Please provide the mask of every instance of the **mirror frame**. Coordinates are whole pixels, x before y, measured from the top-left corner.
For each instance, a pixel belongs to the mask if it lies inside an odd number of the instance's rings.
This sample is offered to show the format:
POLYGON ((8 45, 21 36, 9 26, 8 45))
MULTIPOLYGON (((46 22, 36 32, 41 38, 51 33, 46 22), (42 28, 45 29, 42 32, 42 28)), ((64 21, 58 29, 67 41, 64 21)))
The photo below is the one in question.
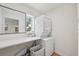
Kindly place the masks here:
POLYGON ((26 33, 26 12, 24 12, 11 8, 10 8, 6 6, 0 5, 0 7, 1 7, 11 10, 19 12, 25 14, 25 32, 21 32, 15 33, 0 33, 0 35, 11 34, 19 34, 26 33))

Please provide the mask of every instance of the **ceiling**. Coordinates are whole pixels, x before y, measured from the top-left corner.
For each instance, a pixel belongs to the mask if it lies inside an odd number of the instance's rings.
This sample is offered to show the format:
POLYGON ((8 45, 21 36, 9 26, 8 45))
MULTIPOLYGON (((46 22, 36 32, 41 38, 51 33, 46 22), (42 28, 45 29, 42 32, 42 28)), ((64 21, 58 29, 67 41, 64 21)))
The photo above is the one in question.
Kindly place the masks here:
POLYGON ((25 5, 29 5, 28 6, 33 8, 42 13, 45 13, 53 9, 62 5, 62 3, 28 3, 25 5))

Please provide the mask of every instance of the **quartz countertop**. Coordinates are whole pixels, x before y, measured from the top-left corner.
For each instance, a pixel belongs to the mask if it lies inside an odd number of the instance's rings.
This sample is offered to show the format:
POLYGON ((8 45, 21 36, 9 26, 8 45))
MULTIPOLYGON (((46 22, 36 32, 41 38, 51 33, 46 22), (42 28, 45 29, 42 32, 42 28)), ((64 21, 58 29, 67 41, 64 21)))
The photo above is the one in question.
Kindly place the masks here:
POLYGON ((0 40, 0 49, 1 49, 12 46, 19 44, 26 43, 32 41, 42 39, 39 37, 23 37, 19 38, 15 38, 11 39, 13 38, 10 39, 10 38, 6 40, 0 40))

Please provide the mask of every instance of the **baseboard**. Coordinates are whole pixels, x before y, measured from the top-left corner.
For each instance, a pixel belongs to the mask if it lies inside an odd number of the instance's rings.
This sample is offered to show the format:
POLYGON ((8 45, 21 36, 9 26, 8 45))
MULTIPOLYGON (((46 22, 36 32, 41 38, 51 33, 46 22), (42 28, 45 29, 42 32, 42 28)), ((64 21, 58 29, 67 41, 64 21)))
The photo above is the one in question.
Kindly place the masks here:
POLYGON ((55 52, 53 52, 52 56, 61 56, 59 53, 55 52))

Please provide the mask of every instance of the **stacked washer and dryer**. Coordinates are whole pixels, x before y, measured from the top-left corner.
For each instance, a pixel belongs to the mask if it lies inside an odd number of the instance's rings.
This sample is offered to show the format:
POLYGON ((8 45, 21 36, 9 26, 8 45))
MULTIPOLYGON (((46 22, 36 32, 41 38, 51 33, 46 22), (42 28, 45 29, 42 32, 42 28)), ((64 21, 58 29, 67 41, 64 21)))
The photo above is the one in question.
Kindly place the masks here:
POLYGON ((44 48, 44 55, 47 56, 51 56, 54 51, 54 40, 52 36, 52 22, 51 18, 47 17, 49 16, 42 15, 42 16, 36 18, 35 21, 35 33, 37 37, 41 37, 42 38, 41 43, 42 44, 42 48, 44 48))

